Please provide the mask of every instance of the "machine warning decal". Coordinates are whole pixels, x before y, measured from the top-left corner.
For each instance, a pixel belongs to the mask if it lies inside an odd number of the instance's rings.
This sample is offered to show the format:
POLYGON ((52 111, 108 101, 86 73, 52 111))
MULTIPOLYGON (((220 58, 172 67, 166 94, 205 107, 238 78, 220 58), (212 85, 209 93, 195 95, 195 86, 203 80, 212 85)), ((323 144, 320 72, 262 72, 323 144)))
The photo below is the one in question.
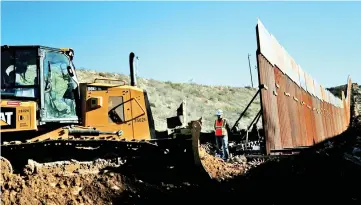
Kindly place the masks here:
POLYGON ((21 102, 15 101, 9 101, 8 100, 7 105, 11 105, 18 106, 22 103, 21 102))
POLYGON ((16 128, 16 108, 1 108, 0 120, 1 124, 1 129, 9 129, 16 128))

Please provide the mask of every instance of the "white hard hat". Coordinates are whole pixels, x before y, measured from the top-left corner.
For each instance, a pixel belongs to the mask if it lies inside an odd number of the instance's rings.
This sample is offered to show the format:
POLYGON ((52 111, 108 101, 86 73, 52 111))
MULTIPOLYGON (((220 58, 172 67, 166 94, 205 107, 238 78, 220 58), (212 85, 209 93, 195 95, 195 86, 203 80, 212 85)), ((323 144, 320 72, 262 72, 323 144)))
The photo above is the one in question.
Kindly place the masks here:
POLYGON ((216 115, 219 116, 223 114, 223 111, 220 109, 219 108, 216 112, 216 115))

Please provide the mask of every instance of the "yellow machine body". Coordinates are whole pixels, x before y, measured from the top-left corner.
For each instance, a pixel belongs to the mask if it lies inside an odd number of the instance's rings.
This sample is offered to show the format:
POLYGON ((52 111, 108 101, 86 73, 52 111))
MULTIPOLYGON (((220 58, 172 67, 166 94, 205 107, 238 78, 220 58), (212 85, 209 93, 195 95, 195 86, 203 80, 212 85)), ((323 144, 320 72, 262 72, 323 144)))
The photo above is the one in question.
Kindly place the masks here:
POLYGON ((40 46, 2 46, 2 55, 4 59, 1 70, 5 81, 2 85, 1 96, 5 97, 1 102, 1 132, 6 141, 17 140, 13 137, 22 135, 22 141, 36 141, 48 139, 64 139, 73 134, 77 136, 81 135, 103 137, 104 135, 110 136, 114 139, 130 141, 137 140, 150 140, 156 138, 154 123, 146 91, 135 86, 133 62, 134 54, 130 57, 130 67, 133 81, 128 85, 124 82, 119 84, 111 83, 100 83, 95 81, 99 80, 112 81, 121 81, 117 79, 102 78, 98 79, 91 83, 78 83, 73 63, 74 51, 70 48, 63 48, 59 49, 40 46), (64 104, 67 100, 74 104, 70 115, 54 114, 55 103, 64 104), (23 73, 27 79, 27 84, 18 80, 23 73), (30 98, 18 93, 32 91, 30 98), (79 94, 79 96, 69 98, 65 97, 68 93, 79 94), (26 62, 25 72, 20 73, 21 65, 26 62), (73 133, 67 131, 68 126, 72 126, 73 133), (69 87, 71 83, 76 83, 75 89, 69 87), (56 57, 47 57, 48 53, 56 57), (94 129, 99 133, 94 136, 94 129), (60 60, 63 65, 57 65, 60 60), (20 54, 26 55, 22 59, 20 54), (17 76, 11 75, 12 71, 17 76), (28 71, 31 66, 32 70, 28 71))
POLYGON ((145 95, 145 91, 136 87, 125 85, 120 85, 96 83, 86 83, 80 84, 81 96, 82 122, 84 127, 93 127, 100 131, 109 132, 122 130, 122 134, 119 138, 130 140, 147 140, 151 139, 151 128, 155 128, 149 118, 150 114, 150 109, 147 96, 145 95))
POLYGON ((1 117, 0 115, 1 121, 1 132, 27 131, 37 130, 36 109, 36 102, 29 102, 9 100, 1 100, 1 117))
POLYGON ((167 131, 156 131, 147 92, 137 86, 134 69, 134 53, 130 54, 130 84, 98 83, 96 80, 119 81, 118 79, 97 79, 92 83, 79 83, 76 74, 73 63, 74 53, 72 49, 62 49, 39 46, 2 46, 1 79, 1 141, 2 159, 16 163, 22 163, 28 159, 43 160, 50 158, 55 160, 62 155, 73 158, 79 155, 80 158, 91 153, 102 155, 108 153, 124 156, 130 156, 144 154, 148 157, 153 156, 164 159, 170 157, 173 162, 189 164, 200 162, 198 150, 200 129, 193 132, 193 139, 184 119, 183 104, 177 110, 177 116, 166 119, 168 129, 174 129, 170 135, 167 131), (99 150, 90 152, 87 150, 99 150))

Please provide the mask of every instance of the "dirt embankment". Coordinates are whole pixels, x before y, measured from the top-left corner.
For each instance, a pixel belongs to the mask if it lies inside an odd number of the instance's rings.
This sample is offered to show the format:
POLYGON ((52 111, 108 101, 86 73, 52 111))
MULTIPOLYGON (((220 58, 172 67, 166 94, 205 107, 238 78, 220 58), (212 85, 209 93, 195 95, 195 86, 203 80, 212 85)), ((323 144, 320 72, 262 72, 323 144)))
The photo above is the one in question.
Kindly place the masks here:
POLYGON ((361 180, 360 174, 361 168, 360 163, 361 135, 355 131, 346 133, 326 142, 320 144, 300 155, 284 159, 271 160, 245 172, 251 163, 238 162, 226 163, 207 154, 203 154, 205 166, 218 181, 207 181, 187 180, 187 176, 182 176, 183 172, 175 169, 161 169, 154 165, 140 163, 138 168, 133 162, 127 162, 118 167, 112 169, 108 167, 97 169, 88 168, 86 172, 81 169, 67 168, 63 165, 63 171, 58 167, 54 170, 44 167, 40 168, 34 173, 23 176, 15 175, 5 175, 5 181, 1 181, 1 196, 2 204, 149 204, 153 203, 162 204, 178 202, 186 203, 194 199, 209 203, 219 199, 227 203, 233 200, 248 202, 268 204, 328 204, 332 203, 343 204, 358 204, 361 200, 361 195, 357 187, 361 180))
MULTIPOLYGON (((153 200, 155 195, 179 196, 179 192, 193 194, 199 188, 204 189, 204 182, 197 181, 197 176, 189 176, 194 174, 190 173, 186 174, 185 169, 179 168, 168 168, 164 167, 142 161, 138 162, 133 161, 129 162, 118 159, 112 160, 99 160, 92 162, 85 162, 71 161, 41 164, 30 160, 24 171, 24 175, 2 173, 3 177, 0 182, 2 204, 9 204, 111 204, 116 202, 127 203, 135 203, 146 200, 153 200)), ((206 148, 201 147, 201 157, 207 170, 214 179, 218 181, 223 181, 243 174, 249 164, 243 156, 233 157, 229 163, 217 158, 206 152, 206 148)))
POLYGON ((354 119, 350 130, 335 138, 321 143, 299 155, 283 159, 277 159, 268 161, 250 169, 254 165, 241 156, 235 156, 231 158, 231 162, 227 163, 209 154, 206 146, 201 149, 201 157, 206 168, 216 180, 198 181, 196 174, 189 173, 185 174, 187 169, 176 167, 171 168, 143 161, 138 162, 118 160, 112 161, 99 160, 93 163, 65 162, 50 165, 38 164, 34 162, 30 162, 24 175, 4 174, 3 164, 1 164, 3 177, 0 183, 2 204, 113 204, 149 204, 154 203, 161 204, 179 202, 190 202, 192 198, 208 203, 221 198, 224 203, 233 200, 245 202, 264 202, 268 204, 300 203, 307 204, 313 203, 322 204, 336 203, 341 204, 359 204, 361 200, 361 195, 356 185, 361 183, 360 173, 361 169, 361 116, 354 119), (223 195, 219 196, 220 191, 223 195))
POLYGON ((78 174, 74 175, 70 174, 54 174, 42 173, 32 176, 22 177, 18 175, 8 175, 5 180, 7 181, 1 186, 2 192, 2 200, 3 204, 73 204, 110 204, 111 200, 111 196, 115 196, 121 194, 126 188, 122 182, 122 178, 118 175, 103 175, 101 176, 93 174, 78 174))
POLYGON ((213 155, 214 152, 209 144, 201 145, 200 152, 200 156, 202 163, 204 167, 211 177, 219 182, 231 179, 238 176, 242 176, 244 174, 249 170, 254 167, 260 165, 266 161, 258 159, 248 161, 245 156, 241 155, 232 156, 232 153, 228 162, 227 162, 213 155))
POLYGON ((92 163, 66 162, 59 163, 41 164, 31 161, 26 168, 24 175, 2 173, 3 177, 0 182, 1 192, 1 199, 3 204, 79 204, 111 204, 112 196, 118 196, 128 188, 119 174, 109 173, 99 174, 99 169, 108 164, 100 160, 92 163))
POLYGON ((237 163, 228 163, 219 158, 217 158, 207 153, 204 148, 200 148, 200 157, 202 161, 202 163, 207 172, 209 173, 211 177, 219 181, 223 181, 222 180, 231 178, 235 176, 243 174, 245 169, 245 164, 237 163))

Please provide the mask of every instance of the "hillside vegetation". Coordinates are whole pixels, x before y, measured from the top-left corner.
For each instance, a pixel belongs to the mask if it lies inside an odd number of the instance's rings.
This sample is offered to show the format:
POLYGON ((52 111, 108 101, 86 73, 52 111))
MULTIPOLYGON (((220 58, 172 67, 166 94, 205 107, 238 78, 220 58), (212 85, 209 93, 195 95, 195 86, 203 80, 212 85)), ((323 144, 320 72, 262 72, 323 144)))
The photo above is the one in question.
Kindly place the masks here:
MULTIPOLYGON (((212 131, 216 109, 222 109, 224 113, 224 117, 228 119, 232 126, 238 118, 254 95, 258 91, 254 88, 249 88, 222 86, 208 86, 191 83, 179 83, 165 82, 151 79, 137 78, 137 83, 140 88, 147 90, 156 127, 157 130, 164 130, 167 128, 166 123, 166 118, 171 117, 176 115, 176 110, 184 99, 186 103, 187 121, 198 119, 203 116, 203 126, 202 131, 212 131)), ((130 76, 116 73, 106 73, 83 69, 79 69, 77 72, 80 82, 93 82, 95 78, 105 78, 103 77, 114 78, 124 80, 129 83, 130 76)), ((243 128, 249 124, 256 115, 260 108, 260 100, 258 96, 252 105, 251 105, 246 114, 239 123, 239 127, 243 128)), ((258 124, 261 126, 261 119, 258 124)))

